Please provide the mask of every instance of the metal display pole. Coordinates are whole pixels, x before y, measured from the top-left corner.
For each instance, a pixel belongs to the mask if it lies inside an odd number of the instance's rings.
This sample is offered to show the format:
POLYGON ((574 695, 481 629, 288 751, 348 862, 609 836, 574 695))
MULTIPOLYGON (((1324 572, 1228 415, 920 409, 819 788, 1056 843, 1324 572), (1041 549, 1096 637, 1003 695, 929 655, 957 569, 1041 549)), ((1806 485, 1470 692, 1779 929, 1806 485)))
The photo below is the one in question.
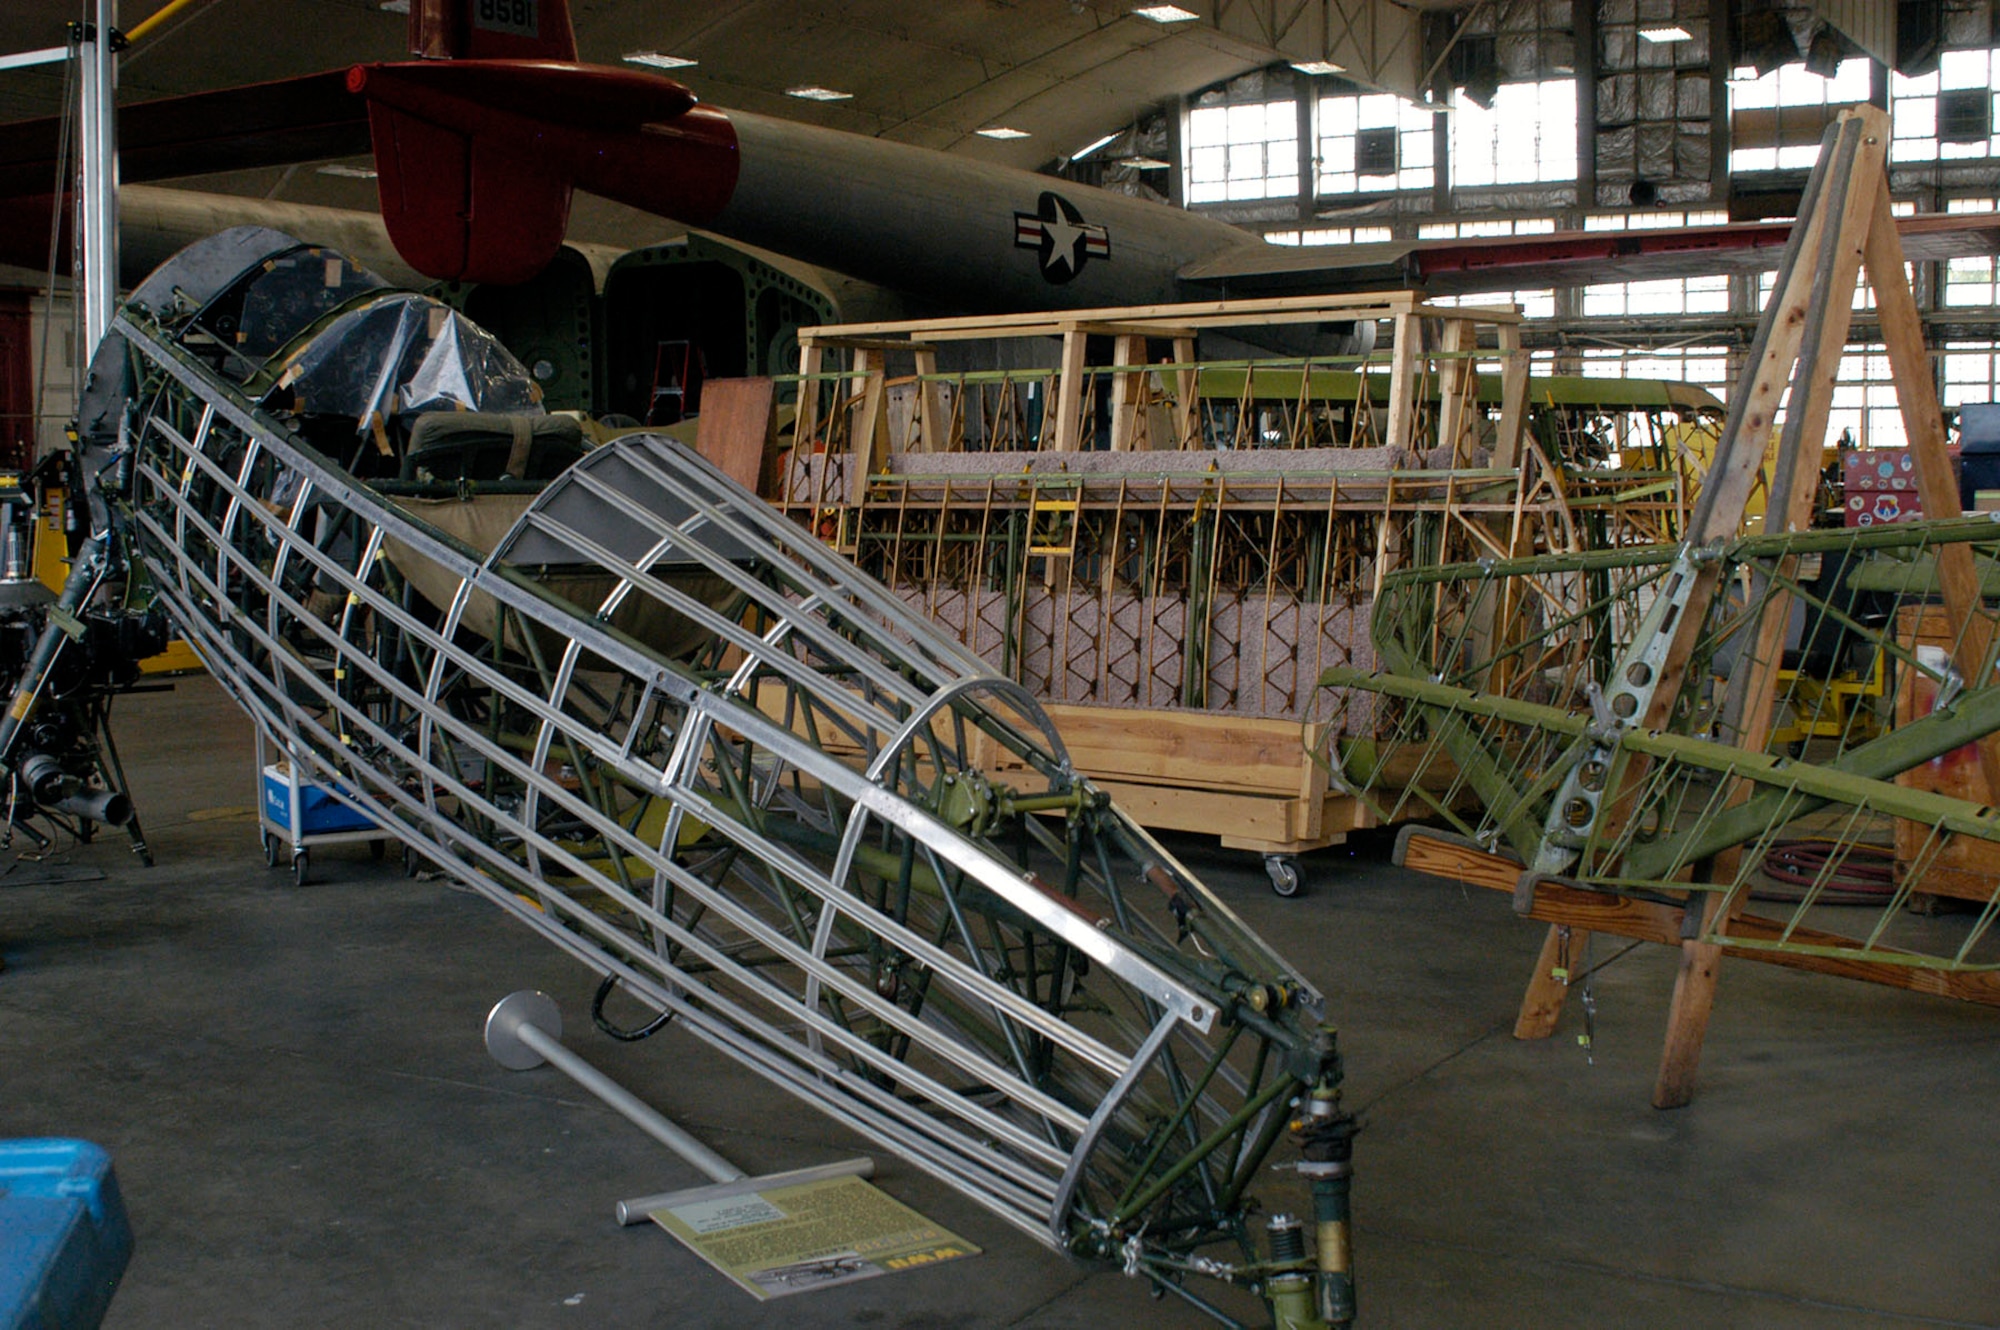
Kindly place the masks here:
POLYGON ((561 1017, 555 1000, 537 990, 519 990, 498 1002, 486 1019, 484 1036, 487 1049, 497 1062, 511 1070, 526 1070, 548 1062, 708 1177, 718 1186, 620 1201, 615 1211, 622 1226, 642 1222, 653 1212, 671 1204, 851 1175, 872 1176, 873 1159, 860 1157, 811 1168, 753 1179, 561 1043, 561 1017))
POLYGON ((94 0, 92 21, 77 31, 79 66, 79 134, 81 178, 77 194, 77 248, 82 317, 80 327, 82 342, 78 363, 86 363, 109 326, 116 308, 118 263, 116 114, 116 50, 122 41, 116 30, 116 0, 94 0))

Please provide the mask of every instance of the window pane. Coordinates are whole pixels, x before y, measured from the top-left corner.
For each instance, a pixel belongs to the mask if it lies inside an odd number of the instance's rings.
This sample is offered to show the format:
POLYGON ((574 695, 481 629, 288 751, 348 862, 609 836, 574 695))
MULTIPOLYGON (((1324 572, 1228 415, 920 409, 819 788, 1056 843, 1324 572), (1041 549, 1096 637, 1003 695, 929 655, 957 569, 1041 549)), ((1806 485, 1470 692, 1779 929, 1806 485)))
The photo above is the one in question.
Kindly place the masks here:
POLYGON ((1452 112, 1452 150, 1454 183, 1470 186, 1569 180, 1576 176, 1576 129, 1575 86, 1572 80, 1550 80, 1542 83, 1501 84, 1489 111, 1460 96, 1452 112))
POLYGON ((1319 136, 1317 148, 1321 169, 1316 188, 1321 195, 1427 189, 1434 183, 1433 113, 1389 94, 1367 94, 1322 98, 1319 103, 1319 136), (1356 140, 1360 130, 1398 130, 1398 159, 1395 171, 1356 175, 1356 140))
MULTIPOLYGON (((1191 203, 1290 197, 1298 193, 1299 144, 1297 103, 1289 98, 1275 101, 1200 108, 1189 112, 1186 195, 1191 203)), ((1329 163, 1351 169, 1351 163, 1329 163)))
POLYGON ((1197 109, 1189 112, 1188 131, 1188 140, 1190 147, 1202 147, 1219 145, 1226 141, 1226 108, 1214 107, 1197 109))

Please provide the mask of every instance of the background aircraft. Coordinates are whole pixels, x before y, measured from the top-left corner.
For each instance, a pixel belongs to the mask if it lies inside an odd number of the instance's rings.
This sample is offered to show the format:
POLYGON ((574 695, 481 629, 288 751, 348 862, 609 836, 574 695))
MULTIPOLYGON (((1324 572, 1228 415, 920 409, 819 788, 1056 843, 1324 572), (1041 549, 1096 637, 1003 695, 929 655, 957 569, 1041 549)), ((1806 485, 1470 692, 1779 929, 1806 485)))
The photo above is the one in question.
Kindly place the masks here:
MULTIPOLYGON (((473 315, 589 395, 591 407, 644 417, 668 346, 691 343, 711 376, 781 370, 796 326, 835 319, 1066 308, 1416 286, 1444 295, 1772 266, 1788 223, 1325 247, 1276 246, 1207 216, 1006 166, 879 138, 702 104, 679 82, 633 69, 578 64, 566 0, 498 10, 474 0, 413 0, 408 31, 414 61, 384 62, 136 104, 120 110, 121 172, 127 184, 373 153, 385 233, 403 263, 430 278, 479 285, 473 315), (706 233, 613 274, 604 256, 583 252, 557 263, 576 190, 638 208, 706 233), (566 364, 590 316, 602 347, 581 379, 566 364), (585 272, 605 289, 595 316, 570 312, 585 272)), ((255 221, 328 238, 378 263, 386 258, 371 222, 277 216, 255 202, 209 196, 204 202, 126 191, 127 238, 160 255, 221 226, 255 221)), ((42 267, 47 229, 59 123, 48 119, 0 127, 1 259, 42 267)), ((2000 250, 2000 221, 1957 217, 1907 219, 1905 249, 1917 260, 2000 250)), ((1355 345, 1345 323, 1283 349, 1328 352, 1355 345)))

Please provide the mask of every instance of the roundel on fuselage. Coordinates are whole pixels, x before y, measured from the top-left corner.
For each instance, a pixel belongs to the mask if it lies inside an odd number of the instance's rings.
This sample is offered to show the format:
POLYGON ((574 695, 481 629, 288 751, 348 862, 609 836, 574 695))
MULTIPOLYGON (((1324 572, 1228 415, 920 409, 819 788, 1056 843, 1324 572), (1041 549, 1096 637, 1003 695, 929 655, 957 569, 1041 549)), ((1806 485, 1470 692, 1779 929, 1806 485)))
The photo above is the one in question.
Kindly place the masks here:
POLYGON ((1110 253, 1107 227, 1086 222, 1077 207, 1053 191, 1042 191, 1034 212, 1015 212, 1015 247, 1035 251, 1043 279, 1058 286, 1074 279, 1090 259, 1109 260, 1110 253))

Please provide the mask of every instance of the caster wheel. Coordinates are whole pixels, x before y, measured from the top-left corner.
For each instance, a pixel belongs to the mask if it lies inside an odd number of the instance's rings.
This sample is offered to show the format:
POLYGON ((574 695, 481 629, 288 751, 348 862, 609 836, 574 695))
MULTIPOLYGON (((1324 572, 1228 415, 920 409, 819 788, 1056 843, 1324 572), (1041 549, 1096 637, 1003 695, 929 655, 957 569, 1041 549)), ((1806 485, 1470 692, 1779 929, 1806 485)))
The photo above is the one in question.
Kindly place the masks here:
POLYGON ((416 853, 412 848, 405 846, 402 851, 401 859, 403 871, 406 877, 413 878, 417 877, 421 869, 421 861, 416 853))
POLYGON ((1296 856, 1274 854, 1265 856, 1264 864, 1275 894, 1284 898, 1292 898, 1301 894, 1303 886, 1296 856))
POLYGON ((387 846, 385 841, 379 839, 368 842, 371 860, 375 862, 381 862, 386 858, 387 846))
POLYGON ((309 857, 308 852, 302 849, 292 857, 293 886, 302 887, 306 882, 308 873, 309 857))
POLYGON ((280 842, 275 835, 267 833, 261 837, 265 862, 268 868, 277 868, 280 863, 280 842))

